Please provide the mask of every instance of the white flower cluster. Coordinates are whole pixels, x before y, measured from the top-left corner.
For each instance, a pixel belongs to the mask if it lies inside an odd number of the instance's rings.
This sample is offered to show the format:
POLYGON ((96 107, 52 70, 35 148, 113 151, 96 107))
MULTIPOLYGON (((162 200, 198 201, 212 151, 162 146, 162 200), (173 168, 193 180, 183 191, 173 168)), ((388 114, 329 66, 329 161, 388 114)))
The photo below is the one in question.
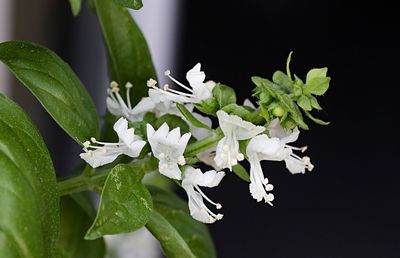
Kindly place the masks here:
MULTIPOLYGON (((217 187, 226 173, 221 170, 226 169, 232 171, 232 167, 245 159, 250 162, 250 192, 253 198, 259 201, 263 200, 271 206, 274 199, 272 192, 273 186, 264 175, 260 164, 261 160, 285 161, 287 169, 294 174, 303 173, 307 170, 311 171, 313 167, 308 157, 300 157, 293 152, 297 150, 305 151, 306 147, 301 148, 293 147, 287 144, 297 140, 299 133, 297 127, 292 130, 284 130, 280 125, 279 120, 275 119, 265 127, 244 120, 236 115, 229 114, 222 110, 216 112, 220 128, 223 136, 216 145, 201 153, 196 155, 199 160, 215 168, 204 173, 199 169, 186 164, 185 150, 191 137, 199 141, 209 136, 212 131, 194 126, 182 115, 177 107, 176 103, 184 104, 194 117, 211 128, 211 119, 193 112, 193 104, 199 103, 211 97, 215 83, 211 81, 205 82, 205 74, 201 69, 201 65, 197 64, 185 74, 190 87, 183 84, 171 76, 169 69, 164 74, 185 91, 180 91, 170 88, 167 84, 159 89, 155 80, 149 79, 147 83, 149 87, 149 97, 145 97, 136 105, 132 107, 130 97, 131 83, 126 83, 126 101, 120 96, 118 83, 112 82, 108 91, 107 106, 109 112, 121 118, 114 124, 114 129, 120 140, 116 143, 100 142, 93 138, 83 144, 84 153, 79 156, 94 168, 113 162, 121 153, 134 158, 138 157, 147 141, 151 148, 152 155, 159 160, 158 168, 160 173, 169 178, 180 181, 187 194, 190 213, 195 219, 205 223, 212 223, 222 218, 222 214, 216 214, 204 204, 204 200, 219 209, 223 206, 214 202, 204 194, 200 187, 217 187), (167 113, 182 117, 190 126, 190 132, 181 135, 180 127, 170 129, 167 123, 162 124, 156 131, 149 122, 146 129, 147 137, 146 141, 137 136, 133 128, 128 128, 128 121, 142 121, 146 112, 153 112, 157 118, 167 113), (244 153, 240 152, 239 142, 245 140, 249 141, 244 153)), ((244 105, 254 107, 247 99, 244 105)))

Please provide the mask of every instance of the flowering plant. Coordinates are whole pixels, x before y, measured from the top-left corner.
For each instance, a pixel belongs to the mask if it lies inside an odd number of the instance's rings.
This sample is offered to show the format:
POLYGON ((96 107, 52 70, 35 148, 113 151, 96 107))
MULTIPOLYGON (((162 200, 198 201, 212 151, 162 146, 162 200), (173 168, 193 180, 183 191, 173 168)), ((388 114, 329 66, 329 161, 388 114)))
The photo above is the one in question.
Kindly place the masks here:
MULTIPOLYGON (((145 40, 125 7, 141 8, 141 1, 93 0, 92 4, 101 23, 108 54, 111 81, 106 102, 107 110, 102 129, 93 103, 78 77, 56 54, 46 48, 29 42, 13 41, 0 43, 0 59, 33 94, 64 131, 83 147, 80 157, 85 163, 79 175, 65 180, 57 179, 50 157, 42 138, 23 110, 7 97, 0 95, 0 198, 2 206, 0 212, 1 252, 7 257, 104 257, 103 235, 127 233, 145 227, 158 239, 166 257, 216 257, 216 253, 205 224, 223 220, 223 206, 208 197, 200 187, 216 188, 225 176, 236 175, 249 184, 249 192, 256 201, 263 201, 272 206, 274 201, 273 186, 262 169, 261 160, 283 161, 291 174, 303 174, 314 169, 310 157, 298 155, 308 148, 289 145, 297 140, 301 129, 308 130, 304 117, 323 125, 329 124, 315 117, 309 112, 322 109, 316 99, 328 90, 330 79, 327 75, 327 68, 312 69, 307 73, 305 81, 290 72, 291 52, 288 58, 285 72, 275 71, 271 80, 256 76, 251 78, 254 85, 254 103, 247 99, 238 105, 234 88, 208 79, 199 62, 185 74, 187 83, 182 83, 167 69, 164 74, 171 80, 171 85, 158 85, 151 59, 145 40), (172 192, 147 183, 150 177, 160 175, 184 189, 187 195, 187 204, 172 192), (88 190, 99 193, 100 199, 96 212, 87 194, 88 190), (243 165, 247 160, 250 165, 250 174, 243 165), (90 241, 71 242, 83 238, 90 241), (203 171, 204 166, 210 170, 203 171)), ((71 0, 74 13, 79 12, 80 0, 71 0)))

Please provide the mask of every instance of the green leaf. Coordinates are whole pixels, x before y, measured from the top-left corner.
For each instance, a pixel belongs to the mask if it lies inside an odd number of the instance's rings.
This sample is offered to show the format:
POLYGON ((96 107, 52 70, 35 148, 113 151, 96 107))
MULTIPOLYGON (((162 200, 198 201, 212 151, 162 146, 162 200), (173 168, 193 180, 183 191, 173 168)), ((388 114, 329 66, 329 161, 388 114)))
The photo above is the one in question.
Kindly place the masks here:
POLYGON ((90 226, 93 218, 92 218, 76 203, 74 199, 69 196, 65 196, 61 198, 60 206, 61 214, 61 231, 59 244, 63 258, 103 258, 105 254, 105 244, 103 239, 101 238, 91 241, 85 240, 83 239, 87 230, 90 226))
POLYGON ((291 72, 290 69, 290 65, 292 57, 293 51, 291 51, 288 56, 286 64, 286 69, 287 75, 290 80, 292 80, 291 72))
POLYGON ((315 78, 306 84, 303 90, 304 94, 313 94, 318 96, 322 95, 328 90, 329 86, 330 78, 328 77, 324 77, 326 78, 315 78))
POLYGON ((322 95, 327 91, 329 87, 330 77, 327 77, 327 68, 320 68, 318 69, 313 69, 311 70, 307 73, 306 84, 304 87, 303 91, 305 95, 311 94, 318 95, 318 96, 322 95))
POLYGON ((325 78, 327 74, 328 68, 324 67, 326 68, 319 68, 311 69, 307 74, 306 79, 306 83, 309 83, 312 79, 317 78, 325 78))
MULTIPOLYGON (((143 96, 147 96, 148 93, 147 80, 151 78, 157 79, 147 44, 143 35, 131 16, 127 9, 110 0, 95 0, 96 8, 108 52, 110 73, 111 79, 117 82, 122 86, 129 82, 133 84, 131 91, 131 98, 133 106, 137 104, 143 96)), ((124 94, 124 89, 120 92, 124 94)))
POLYGON ((155 124, 155 127, 158 128, 164 123, 167 123, 170 129, 177 128, 175 127, 180 127, 180 130, 182 134, 186 133, 190 131, 190 129, 186 122, 180 117, 175 115, 170 114, 166 114, 160 117, 159 117, 155 124))
POLYGON ((81 9, 82 0, 69 0, 72 12, 74 16, 77 16, 79 13, 81 9))
POLYGON ((311 111, 312 109, 311 101, 310 100, 307 96, 303 95, 301 95, 297 101, 297 103, 303 110, 307 111, 311 111))
POLYGON ((115 0, 117 3, 125 7, 131 8, 137 10, 138 10, 143 7, 143 5, 142 0, 115 0))
POLYGON ((196 118, 193 115, 183 104, 177 103, 177 107, 183 116, 194 126, 199 128, 203 128, 208 130, 212 130, 210 127, 204 124, 196 118))
POLYGON ((145 172, 139 166, 120 164, 112 169, 105 182, 101 196, 98 213, 93 224, 86 234, 85 238, 90 240, 98 238, 104 235, 126 233, 134 231, 145 225, 149 219, 151 214, 153 205, 150 194, 146 188, 141 182, 145 172))
POLYGON ((292 92, 293 84, 292 80, 284 73, 281 71, 276 71, 273 75, 273 82, 279 86, 280 86, 281 89, 287 93, 288 93, 292 92))
POLYGON ((328 122, 318 119, 314 117, 307 111, 305 111, 306 116, 312 120, 314 122, 321 125, 328 125, 331 123, 329 122, 328 122))
POLYGON ((215 98, 216 98, 217 102, 219 105, 219 109, 220 109, 227 105, 234 103, 236 103, 236 96, 235 91, 230 87, 219 83, 213 88, 212 93, 215 98))
POLYGON ((205 114, 211 115, 215 116, 216 112, 219 110, 219 104, 216 98, 214 97, 213 97, 205 100, 198 104, 195 104, 195 107, 200 111, 205 114))
POLYGON ((149 187, 153 198, 154 206, 154 210, 150 220, 149 221, 146 226, 153 235, 159 240, 165 255, 169 258, 216 258, 216 252, 210 235, 205 225, 193 219, 188 213, 187 203, 174 194, 155 187, 149 187))
POLYGON ((99 132, 99 122, 95 107, 90 97, 79 79, 68 65, 64 62, 53 52, 41 46, 32 43, 19 41, 4 42, 0 44, 0 59, 14 74, 33 94, 40 102, 47 111, 54 119, 73 139, 79 143, 83 142, 92 137, 97 137, 99 132))
POLYGON ((315 99, 317 98, 311 95, 309 95, 309 97, 311 104, 312 107, 318 110, 322 110, 322 108, 319 104, 317 99, 315 99))
POLYGON ((250 179, 249 174, 245 168, 240 164, 238 164, 234 166, 233 165, 232 170, 238 177, 247 182, 250 182, 250 179))
POLYGON ((19 106, 0 93, 0 243, 1 257, 14 258, 26 257, 35 258, 41 258, 45 257, 54 258, 56 254, 57 241, 59 233, 59 215, 58 196, 55 173, 48 151, 39 133, 31 121, 19 106))

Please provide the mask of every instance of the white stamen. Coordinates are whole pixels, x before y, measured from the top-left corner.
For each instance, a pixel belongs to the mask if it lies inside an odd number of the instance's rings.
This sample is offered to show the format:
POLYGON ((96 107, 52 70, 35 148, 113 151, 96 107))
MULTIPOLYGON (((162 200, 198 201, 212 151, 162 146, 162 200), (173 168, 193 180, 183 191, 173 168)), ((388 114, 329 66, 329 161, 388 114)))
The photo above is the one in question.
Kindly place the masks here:
POLYGON ((91 137, 90 140, 92 143, 96 143, 96 139, 93 137, 91 137))
POLYGON ((148 80, 147 81, 147 86, 150 87, 155 87, 157 83, 157 81, 151 78, 148 80))
POLYGON ((241 153, 240 152, 237 156, 237 160, 239 161, 243 161, 244 159, 244 155, 241 153))
POLYGON ((224 215, 222 214, 217 214, 215 218, 217 219, 215 220, 221 220, 222 219, 224 215))
POLYGON ((90 142, 89 141, 85 141, 83 144, 84 147, 87 148, 90 146, 90 142))
POLYGON ((127 82, 125 86, 125 88, 127 88, 128 89, 133 87, 133 85, 129 82, 127 82))
POLYGON ((265 190, 268 191, 272 191, 274 188, 272 184, 268 184, 266 185, 265 186, 265 190))
POLYGON ((110 87, 113 89, 114 88, 118 88, 119 86, 119 84, 117 82, 113 81, 110 83, 110 87))
POLYGON ((168 91, 169 89, 169 85, 168 84, 164 84, 163 89, 164 91, 168 91))
POLYGON ((169 76, 171 72, 169 71, 171 70, 165 70, 164 74, 165 76, 169 76))
POLYGON ((221 209, 222 207, 223 206, 219 203, 217 203, 216 206, 217 209, 221 209))

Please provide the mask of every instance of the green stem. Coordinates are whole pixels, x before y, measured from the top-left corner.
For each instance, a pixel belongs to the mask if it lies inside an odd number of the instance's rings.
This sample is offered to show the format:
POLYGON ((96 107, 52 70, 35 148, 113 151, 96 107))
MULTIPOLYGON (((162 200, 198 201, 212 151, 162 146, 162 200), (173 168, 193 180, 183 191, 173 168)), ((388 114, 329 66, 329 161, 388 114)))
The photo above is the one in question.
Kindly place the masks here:
POLYGON ((224 136, 220 128, 219 128, 214 131, 213 131, 211 135, 207 137, 200 141, 198 141, 188 145, 185 151, 184 155, 188 157, 192 157, 212 147, 224 136))

